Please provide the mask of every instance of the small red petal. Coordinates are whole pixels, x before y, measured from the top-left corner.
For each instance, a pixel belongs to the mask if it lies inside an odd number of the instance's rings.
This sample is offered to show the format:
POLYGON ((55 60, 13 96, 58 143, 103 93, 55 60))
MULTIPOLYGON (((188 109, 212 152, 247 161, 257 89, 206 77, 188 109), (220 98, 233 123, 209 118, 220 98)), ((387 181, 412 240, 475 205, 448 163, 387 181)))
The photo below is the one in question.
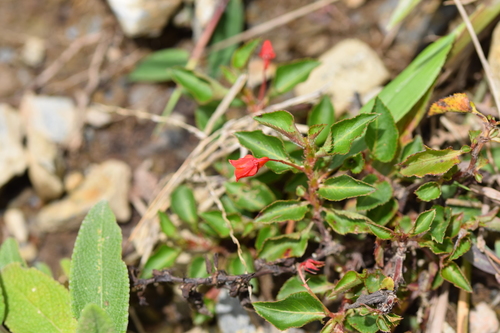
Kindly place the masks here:
POLYGON ((265 40, 259 53, 259 57, 264 60, 271 60, 275 58, 276 56, 271 43, 269 40, 265 40))

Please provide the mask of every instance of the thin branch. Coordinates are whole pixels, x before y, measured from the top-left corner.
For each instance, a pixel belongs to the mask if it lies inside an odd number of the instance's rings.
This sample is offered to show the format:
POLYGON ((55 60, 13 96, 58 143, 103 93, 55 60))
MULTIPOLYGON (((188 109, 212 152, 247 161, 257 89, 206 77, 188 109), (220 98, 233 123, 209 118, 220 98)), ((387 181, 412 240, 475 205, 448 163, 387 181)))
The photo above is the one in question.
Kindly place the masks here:
POLYGON ((497 111, 500 116, 500 102, 499 91, 498 91, 494 81, 491 69, 483 51, 477 36, 472 25, 464 8, 460 0, 453 0, 465 24, 480 60, 486 75, 489 86, 497 107, 497 111))
POLYGON ((260 112, 255 113, 255 115, 259 115, 265 113, 267 113, 279 110, 283 110, 296 105, 313 102, 318 99, 323 95, 324 95, 328 88, 332 84, 325 84, 325 85, 319 89, 311 93, 298 96, 289 99, 279 103, 271 105, 267 107, 260 112))

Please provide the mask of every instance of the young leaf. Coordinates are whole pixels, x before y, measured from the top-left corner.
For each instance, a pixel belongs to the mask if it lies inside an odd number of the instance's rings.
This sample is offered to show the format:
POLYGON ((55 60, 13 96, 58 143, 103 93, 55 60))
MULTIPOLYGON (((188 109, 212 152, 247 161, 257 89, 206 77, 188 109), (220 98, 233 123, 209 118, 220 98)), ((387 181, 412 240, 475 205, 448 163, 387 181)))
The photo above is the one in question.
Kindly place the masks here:
POLYGON ((358 198, 356 206, 357 210, 370 210, 386 203, 391 199, 393 194, 393 190, 391 185, 388 181, 384 181, 379 183, 371 184, 371 182, 366 182, 375 187, 375 191, 366 196, 358 198))
POLYGON ((281 301, 271 302, 256 302, 252 303, 257 313, 280 330, 285 330, 294 327, 301 327, 306 324, 313 321, 322 319, 327 316, 322 303, 312 296, 307 292, 300 292, 291 295, 281 301))
POLYGON ((428 235, 424 235, 420 241, 419 239, 419 244, 420 246, 429 248, 434 254, 438 255, 449 254, 453 252, 454 245, 451 239, 447 237, 443 239, 444 240, 440 243, 435 242, 437 241, 430 239, 432 238, 428 235))
POLYGON ((68 291, 60 284, 50 277, 35 268, 27 269, 21 267, 19 263, 11 263, 4 268, 1 275, 8 309, 5 321, 6 326, 13 332, 73 332, 76 328, 76 321, 73 317, 69 305, 70 301, 68 291))
POLYGON ((279 200, 274 202, 263 210, 255 220, 255 222, 269 223, 280 222, 290 220, 297 221, 302 220, 309 209, 308 202, 304 201, 301 202, 292 200, 284 201, 279 200))
POLYGON ((412 233, 413 235, 417 235, 426 232, 430 229, 431 225, 435 218, 436 214, 436 209, 432 209, 421 213, 418 217, 415 223, 415 228, 413 232, 412 233))
MULTIPOLYGON (((309 113, 307 121, 307 125, 311 127, 315 125, 324 124, 330 127, 335 121, 335 113, 333 105, 331 101, 330 97, 325 95, 322 98, 319 103, 315 105, 309 113)), ((326 139, 328 135, 328 131, 324 130, 319 134, 315 140, 316 145, 321 145, 326 139)))
POLYGON ((373 234, 380 239, 387 240, 392 239, 393 237, 393 232, 392 230, 374 223, 368 223, 368 226, 373 234))
MULTIPOLYGON (((309 127, 308 134, 308 138, 311 143, 315 143, 318 144, 317 139, 320 134, 322 134, 323 129, 328 126, 325 124, 315 124, 317 125, 312 125, 309 127)), ((328 133, 326 131, 325 133, 325 138, 328 133)))
POLYGON ((206 103, 213 99, 214 93, 210 84, 205 80, 197 76, 194 72, 180 68, 176 68, 171 70, 172 75, 172 79, 178 84, 188 91, 199 103, 206 103))
MULTIPOLYGON (((298 276, 293 276, 284 283, 276 297, 277 300, 281 300, 284 299, 290 295, 299 292, 307 291, 303 285, 302 281, 300 280, 298 276)), ((320 275, 318 276, 310 276, 307 281, 307 283, 311 290, 316 294, 322 294, 327 292, 331 290, 334 286, 332 283, 328 282, 325 275, 320 275)))
POLYGON ((333 201, 338 201, 343 200, 349 198, 362 196, 367 195, 375 191, 374 187, 364 182, 355 179, 347 175, 342 175, 337 177, 333 177, 326 180, 323 185, 319 188, 318 193, 323 198, 333 201))
POLYGON ((420 186, 415 192, 415 193, 420 200, 428 202, 436 199, 440 197, 441 195, 441 189, 440 185, 436 182, 429 182, 420 186))
POLYGON ((170 70, 168 69, 177 66, 185 66, 189 58, 189 54, 186 50, 171 48, 158 51, 152 53, 142 60, 129 76, 129 80, 135 82, 139 81, 148 82, 164 82, 169 81, 172 79, 170 70))
POLYGON ((454 250, 449 260, 452 261, 452 260, 456 260, 469 251, 472 245, 472 243, 469 237, 464 237, 458 241, 458 245, 454 250))
POLYGON ((90 303, 83 310, 77 326, 76 333, 113 333, 115 332, 112 320, 106 312, 101 308, 98 305, 90 303))
POLYGON ((363 169, 365 165, 365 161, 362 153, 358 153, 358 154, 349 157, 345 159, 341 168, 341 170, 347 170, 354 174, 359 174, 363 169))
MULTIPOLYGON (((439 74, 456 37, 455 33, 451 33, 450 35, 443 37, 430 45, 413 60, 411 64, 382 90, 378 96, 392 113, 396 123, 403 118, 422 97, 434 83, 439 74)), ((359 113, 369 113, 373 108, 375 99, 373 99, 362 107, 359 113)))
POLYGON ((261 249, 258 254, 260 258, 266 259, 268 261, 273 261, 282 258, 286 255, 288 257, 301 257, 304 253, 307 247, 308 238, 306 234, 295 233, 293 234, 287 234, 274 237, 265 240, 263 244, 261 249))
POLYGON ((261 115, 253 118, 258 122, 275 130, 282 134, 293 142, 301 147, 305 147, 305 142, 303 137, 297 129, 295 125, 294 118, 292 114, 287 111, 282 110, 273 112, 265 113, 261 115))
POLYGON ((338 293, 346 291, 358 285, 362 284, 365 277, 365 276, 354 271, 348 271, 339 281, 336 285, 334 289, 335 293, 338 293))
POLYGON ((258 181, 252 180, 249 184, 247 183, 228 182, 224 184, 228 195, 237 207, 251 211, 259 211, 276 200, 275 196, 271 190, 264 184, 258 181))
POLYGON ((349 153, 352 144, 354 140, 362 135, 369 123, 373 122, 379 115, 377 114, 361 114, 356 117, 342 120, 332 125, 326 141, 318 152, 319 155, 334 155, 338 154, 343 155, 349 153))
POLYGON ((193 191, 188 187, 184 185, 179 185, 173 192, 171 198, 171 208, 175 214, 177 214, 181 220, 187 223, 195 230, 197 229, 198 216, 197 215, 197 204, 194 197, 193 191))
MULTIPOLYGON (((265 135, 262 131, 258 130, 259 131, 247 132, 236 132, 235 135, 242 146, 247 148, 252 151, 253 155, 258 158, 267 157, 271 159, 283 160, 291 162, 290 158, 284 147, 283 143, 281 139, 273 136, 265 135)), ((276 173, 280 173, 292 169, 292 167, 278 162, 274 162, 270 161, 265 165, 270 169, 276 173)))
POLYGON ((69 283, 71 306, 74 317, 79 319, 83 310, 87 304, 92 303, 96 304, 106 311, 112 321, 116 332, 126 332, 128 320, 129 282, 127 267, 121 258, 122 254, 122 241, 121 230, 107 202, 99 202, 89 212, 82 223, 75 244, 71 262, 70 277, 69 283))
POLYGON ((14 238, 10 237, 5 239, 0 248, 0 269, 11 263, 18 262, 24 267, 26 267, 26 263, 20 254, 19 249, 17 242, 14 238))
POLYGON ((368 125, 365 137, 365 142, 376 160, 386 163, 390 162, 395 156, 398 146, 399 133, 391 113, 378 97, 376 97, 372 114, 377 114, 381 115, 368 125))
POLYGON ((451 219, 451 208, 445 208, 436 205, 432 207, 436 209, 436 216, 432 224, 429 232, 433 239, 438 243, 442 243, 446 233, 449 224, 451 219))
POLYGON ((301 60, 297 61, 291 63, 278 66, 273 83, 273 94, 276 95, 282 94, 294 88, 298 84, 302 82, 306 81, 311 71, 315 68, 320 65, 320 62, 314 60, 306 59, 301 60))
POLYGON ((141 274, 141 278, 151 278, 153 269, 159 270, 171 267, 174 263, 181 251, 179 249, 175 249, 163 244, 149 257, 143 269, 141 274))
POLYGON ((160 226, 163 233, 169 238, 175 239, 179 238, 179 233, 178 235, 177 229, 170 219, 166 213, 159 211, 158 210, 158 214, 160 222, 160 226))
POLYGON ((443 150, 436 150, 426 147, 425 151, 408 156, 405 161, 400 164, 401 167, 400 172, 403 176, 408 177, 414 176, 423 177, 426 175, 439 175, 444 173, 460 162, 459 156, 460 156, 464 153, 460 150, 453 150, 451 147, 443 150))
POLYGON ((355 309, 355 310, 352 315, 347 316, 347 323, 353 327, 358 331, 362 333, 375 333, 379 331, 379 327, 377 325, 376 321, 378 317, 377 315, 369 314, 370 313, 365 314, 361 314, 354 312, 357 311, 361 311, 361 309, 355 309))
POLYGON ((441 269, 441 276, 446 280, 452 283, 457 287, 462 289, 472 294, 472 288, 469 281, 467 279, 459 267, 455 262, 451 261, 445 267, 441 269))
POLYGON ((357 234, 370 232, 369 224, 370 220, 365 216, 354 212, 337 210, 327 210, 326 220, 330 225, 336 233, 343 235, 350 233, 357 234))
POLYGON ((259 44, 261 40, 259 39, 253 39, 240 47, 235 51, 232 57, 231 63, 234 68, 240 69, 244 68, 247 64, 251 56, 259 44))

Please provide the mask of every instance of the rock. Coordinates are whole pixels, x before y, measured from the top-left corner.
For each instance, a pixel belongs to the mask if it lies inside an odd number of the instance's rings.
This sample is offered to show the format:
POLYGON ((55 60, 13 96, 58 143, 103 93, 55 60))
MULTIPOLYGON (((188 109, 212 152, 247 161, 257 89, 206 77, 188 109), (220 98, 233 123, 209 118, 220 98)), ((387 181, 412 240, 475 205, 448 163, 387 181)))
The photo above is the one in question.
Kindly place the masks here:
POLYGON ((43 62, 45 57, 46 49, 46 45, 45 40, 37 37, 32 37, 28 37, 23 47, 21 54, 21 58, 24 63, 29 66, 34 68, 40 66, 43 62))
POLYGON ((60 177, 61 172, 60 163, 58 163, 61 159, 56 144, 50 141, 40 133, 35 131, 28 131, 27 148, 28 146, 28 175, 33 186, 38 195, 44 200, 52 200, 60 197, 64 190, 63 183, 60 177))
POLYGON ((230 297, 227 290, 221 289, 219 294, 218 301, 215 307, 215 311, 217 315, 217 319, 219 328, 222 333, 251 333, 256 332, 257 328, 253 324, 246 310, 241 306, 240 301, 236 298, 230 297))
POLYGON ((385 82, 389 77, 389 73, 376 53, 365 43, 359 40, 353 39, 347 39, 336 45, 318 58, 323 63, 312 71, 307 81, 297 86, 294 92, 298 95, 308 94, 318 90, 328 84, 327 92, 332 94, 336 113, 341 113, 347 109, 351 103, 354 96, 355 92, 362 94, 366 93, 385 82))
POLYGON ((30 94, 26 94, 21 101, 21 113, 29 135, 32 130, 40 133, 44 137, 52 142, 60 144, 64 146, 68 145, 73 136, 77 130, 77 111, 72 99, 65 97, 55 97, 30 94))
POLYGON ((492 35, 490 50, 488 56, 488 60, 492 73, 496 89, 500 94, 500 22, 495 28, 492 35))
POLYGON ((27 243, 23 244, 19 244, 19 249, 21 257, 26 261, 29 262, 33 261, 37 256, 37 250, 35 246, 31 243, 27 243))
POLYGON ((99 110, 99 108, 94 107, 90 106, 87 110, 85 114, 85 122, 95 128, 100 128, 106 126, 110 124, 112 119, 112 115, 110 113, 99 110))
POLYGON ((205 28, 211 19, 216 9, 218 3, 217 0, 195 0, 194 16, 194 20, 192 20, 192 24, 193 36, 194 40, 198 40, 202 33, 205 28))
POLYGON ((498 331, 500 326, 499 321, 495 312, 488 304, 484 302, 479 302, 475 307, 470 313, 469 322, 469 327, 470 333, 494 333, 498 331))
POLYGON ((77 171, 70 171, 64 178, 64 185, 65 191, 69 193, 73 191, 83 182, 84 178, 83 174, 81 172, 77 171))
POLYGON ((26 223, 23 212, 19 209, 15 208, 10 208, 5 211, 4 217, 4 221, 9 234, 13 236, 19 243, 25 243, 28 239, 28 231, 26 223))
POLYGON ((21 119, 19 113, 6 104, 0 104, 0 188, 13 177, 22 174, 25 170, 27 166, 27 162, 22 144, 22 136, 21 119))
POLYGON ((131 179, 131 172, 130 168, 126 163, 116 160, 109 160, 101 164, 91 167, 83 183, 66 197, 61 200, 51 203, 42 208, 37 217, 36 222, 36 226, 40 231, 45 232, 76 229, 87 212, 98 202, 102 200, 107 200, 116 217, 119 222, 125 222, 129 220, 131 215, 131 210, 128 203, 128 196, 131 179))
POLYGON ((164 26, 179 6, 183 0, 107 0, 107 1, 118 20, 124 32, 127 37, 135 37, 147 35, 151 37, 158 36, 164 26))

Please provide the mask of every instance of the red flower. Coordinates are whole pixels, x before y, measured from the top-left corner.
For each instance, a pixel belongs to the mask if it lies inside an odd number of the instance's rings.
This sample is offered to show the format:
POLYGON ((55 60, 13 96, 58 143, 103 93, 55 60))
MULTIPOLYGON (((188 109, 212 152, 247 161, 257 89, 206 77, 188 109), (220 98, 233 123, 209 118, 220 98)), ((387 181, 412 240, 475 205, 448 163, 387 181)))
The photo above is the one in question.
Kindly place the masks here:
POLYGON ((316 274, 319 270, 319 268, 324 266, 324 262, 317 261, 312 259, 307 259, 306 261, 299 264, 300 268, 304 269, 303 270, 312 274, 316 274))
POLYGON ((251 155, 246 155, 246 156, 237 160, 230 160, 228 161, 236 168, 235 171, 236 182, 240 179, 245 177, 249 177, 255 175, 264 164, 270 160, 268 157, 256 158, 251 155))
POLYGON ((272 59, 274 59, 276 56, 271 43, 269 40, 265 40, 259 53, 259 57, 264 60, 264 69, 266 70, 268 67, 272 59))

